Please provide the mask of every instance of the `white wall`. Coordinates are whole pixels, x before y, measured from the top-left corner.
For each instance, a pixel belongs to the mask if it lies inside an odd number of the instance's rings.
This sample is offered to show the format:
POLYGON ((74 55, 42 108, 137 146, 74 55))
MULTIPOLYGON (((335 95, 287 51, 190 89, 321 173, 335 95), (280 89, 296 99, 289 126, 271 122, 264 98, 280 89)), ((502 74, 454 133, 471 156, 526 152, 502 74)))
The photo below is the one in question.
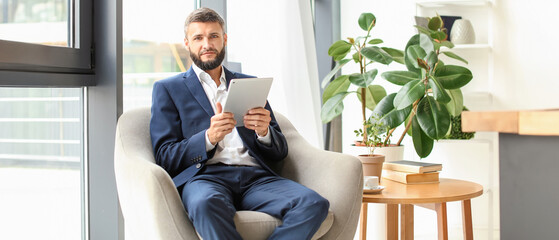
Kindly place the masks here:
POLYGON ((557 89, 559 89, 559 78, 557 72, 559 68, 559 62, 555 57, 559 52, 559 46, 556 41, 559 37, 559 32, 556 27, 559 22, 557 12, 557 3, 553 1, 536 0, 526 1, 495 0, 494 54, 495 58, 495 79, 494 94, 497 101, 503 109, 532 109, 559 108, 559 97, 557 97, 557 89))

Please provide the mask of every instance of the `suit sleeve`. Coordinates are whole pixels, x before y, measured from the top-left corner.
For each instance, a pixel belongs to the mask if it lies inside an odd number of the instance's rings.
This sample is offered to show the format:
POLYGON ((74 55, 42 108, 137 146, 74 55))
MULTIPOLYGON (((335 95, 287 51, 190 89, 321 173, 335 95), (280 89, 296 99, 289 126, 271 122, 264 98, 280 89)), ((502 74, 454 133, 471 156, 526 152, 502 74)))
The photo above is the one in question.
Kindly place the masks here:
MULTIPOLYGON (((282 133, 269 104, 267 102, 265 108, 270 111, 271 116, 272 120, 270 122, 269 134, 271 135, 271 143, 272 144, 268 145, 257 140, 255 141, 258 151, 263 158, 269 161, 278 161, 282 160, 287 156, 288 152, 288 146, 285 137, 282 133)), ((254 134, 256 139, 257 137, 256 132, 254 134)))
POLYGON ((205 134, 206 128, 189 136, 183 136, 181 121, 178 110, 165 85, 157 81, 153 87, 150 129, 152 144, 156 163, 165 169, 172 178, 190 166, 199 162, 203 162, 210 158, 215 153, 215 149, 206 153, 205 134))

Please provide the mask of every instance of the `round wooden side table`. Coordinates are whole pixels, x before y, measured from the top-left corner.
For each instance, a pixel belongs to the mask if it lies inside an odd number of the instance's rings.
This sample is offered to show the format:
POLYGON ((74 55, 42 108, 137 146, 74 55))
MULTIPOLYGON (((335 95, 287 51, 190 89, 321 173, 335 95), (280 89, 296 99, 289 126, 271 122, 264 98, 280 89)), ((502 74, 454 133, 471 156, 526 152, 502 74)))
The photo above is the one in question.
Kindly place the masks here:
POLYGON ((438 239, 448 239, 446 204, 447 202, 458 201, 462 201, 462 207, 464 239, 468 240, 473 239, 472 219, 471 210, 471 199, 480 196, 483 191, 483 187, 476 183, 467 181, 441 178, 438 183, 413 184, 405 184, 385 179, 382 179, 381 184, 386 188, 378 194, 363 194, 360 222, 360 240, 366 240, 367 212, 367 203, 380 203, 387 204, 387 239, 398 239, 398 205, 400 205, 401 239, 413 239, 413 209, 414 205, 424 207, 436 211, 437 217, 438 239))

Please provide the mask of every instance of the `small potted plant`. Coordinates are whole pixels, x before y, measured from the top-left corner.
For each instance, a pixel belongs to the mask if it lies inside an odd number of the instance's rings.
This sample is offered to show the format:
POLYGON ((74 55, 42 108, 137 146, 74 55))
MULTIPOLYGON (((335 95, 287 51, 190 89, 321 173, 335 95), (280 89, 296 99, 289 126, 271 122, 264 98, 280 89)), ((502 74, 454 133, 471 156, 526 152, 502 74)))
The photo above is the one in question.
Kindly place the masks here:
POLYGON ((361 161, 363 165, 363 176, 377 176, 381 179, 382 167, 385 160, 385 155, 376 154, 374 153, 376 148, 382 144, 384 135, 387 129, 382 121, 378 121, 378 115, 373 115, 363 123, 364 129, 359 129, 354 131, 357 137, 363 137, 365 132, 368 133, 362 143, 365 145, 368 151, 368 154, 362 154, 357 156, 361 161))
MULTIPOLYGON (((420 33, 412 36, 405 47, 404 56, 404 61, 407 71, 389 71, 382 74, 383 78, 394 84, 402 86, 398 92, 387 95, 377 106, 373 113, 381 116, 380 120, 390 129, 394 129, 404 122, 406 127, 397 143, 399 145, 406 134, 410 134, 417 154, 422 158, 430 154, 435 140, 443 139, 448 133, 451 122, 451 116, 459 116, 463 108, 463 98, 460 88, 469 83, 473 77, 470 70, 461 66, 444 64, 439 58, 442 53, 451 58, 467 63, 467 61, 449 50, 455 46, 448 40, 442 19, 438 15, 429 19, 428 28, 416 26, 420 33)), ((389 138, 393 130, 391 130, 386 138, 389 138)))
POLYGON ((344 108, 343 100, 350 95, 354 95, 360 100, 360 112, 363 125, 359 131, 362 138, 361 142, 364 143, 368 141, 370 134, 367 128, 367 110, 373 110, 376 106, 386 95, 386 91, 382 86, 372 84, 379 71, 371 67, 372 64, 377 63, 387 65, 394 61, 404 63, 403 58, 404 55, 402 51, 385 47, 379 47, 378 45, 383 43, 382 39, 372 37, 372 31, 376 24, 376 17, 371 13, 364 13, 359 16, 358 23, 361 29, 365 31, 364 35, 355 38, 349 37, 345 40, 339 40, 332 44, 327 53, 334 58, 336 65, 330 73, 323 79, 322 84, 324 90, 322 98, 323 104, 321 114, 322 123, 327 123, 342 113, 344 108), (343 66, 353 62, 359 66, 359 72, 347 74, 342 74, 333 79, 343 66), (350 86, 356 87, 358 90, 350 90, 350 86))

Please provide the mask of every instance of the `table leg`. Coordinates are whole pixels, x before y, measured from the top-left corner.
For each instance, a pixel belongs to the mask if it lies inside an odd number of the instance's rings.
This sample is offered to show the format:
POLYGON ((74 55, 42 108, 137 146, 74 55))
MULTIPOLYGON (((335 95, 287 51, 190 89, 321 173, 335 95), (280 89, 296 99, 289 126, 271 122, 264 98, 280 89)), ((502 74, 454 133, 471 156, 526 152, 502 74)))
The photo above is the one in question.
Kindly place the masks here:
POLYGON ((435 206, 435 210, 437 214, 438 235, 438 239, 441 240, 448 240, 447 218, 447 211, 446 202, 442 202, 444 203, 436 203, 435 206))
POLYGON ((362 203, 360 218, 360 226, 359 239, 362 240, 366 240, 366 239, 367 233, 366 235, 367 227, 367 221, 368 207, 368 203, 362 203))
POLYGON ((467 240, 473 240, 473 229, 472 222, 471 205, 471 201, 472 200, 468 199, 462 201, 463 227, 464 235, 464 239, 467 240))
POLYGON ((387 240, 397 240, 398 238, 398 204, 387 204, 386 220, 387 228, 387 240))
POLYGON ((401 215, 400 219, 401 223, 401 239, 404 240, 413 240, 414 236, 414 206, 411 204, 402 204, 401 207, 401 215))

